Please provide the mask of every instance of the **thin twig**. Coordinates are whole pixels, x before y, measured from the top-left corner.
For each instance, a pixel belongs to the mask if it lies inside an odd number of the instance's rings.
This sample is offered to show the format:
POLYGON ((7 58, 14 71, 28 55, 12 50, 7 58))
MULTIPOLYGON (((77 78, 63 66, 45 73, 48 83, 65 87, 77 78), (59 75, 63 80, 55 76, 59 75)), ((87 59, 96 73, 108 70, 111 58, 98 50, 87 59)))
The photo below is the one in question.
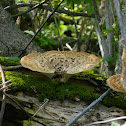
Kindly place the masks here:
POLYGON ((5 89, 9 89, 7 88, 9 87, 13 84, 15 84, 13 83, 11 84, 10 84, 2 88, 0 88, 0 91, 5 89))
POLYGON ((88 46, 86 46, 88 50, 89 45, 89 41, 91 38, 92 34, 94 30, 94 27, 90 29, 90 31, 89 35, 87 35, 85 42, 85 44, 88 46))
MULTIPOLYGON (((75 16, 79 16, 88 17, 94 18, 96 16, 93 14, 88 14, 81 12, 73 12, 63 9, 57 9, 56 12, 61 13, 63 13, 71 16, 71 15, 75 16)), ((8 6, 3 9, 7 10, 11 9, 9 10, 14 9, 21 7, 32 7, 36 5, 36 3, 19 3, 21 4, 16 4, 12 6, 8 6)), ((50 9, 47 5, 40 5, 42 6, 38 6, 38 8, 43 9, 50 11, 51 11, 51 7, 50 9)), ((17 16, 19 16, 18 14, 17 16)))
POLYGON ((36 5, 36 4, 40 4, 38 3, 18 3, 20 4, 16 4, 9 6, 7 6, 3 9, 8 11, 9 10, 16 9, 20 7, 32 7, 36 5))
POLYGON ((39 3, 31 8, 27 10, 22 13, 10 16, 13 18, 19 16, 21 16, 37 8, 43 4, 46 3, 47 0, 46 0, 43 2, 39 3))
POLYGON ((97 5, 96 0, 91 0, 92 2, 95 14, 95 18, 97 19, 99 25, 100 21, 100 15, 99 14, 97 5))
POLYGON ((76 32, 77 44, 77 51, 81 52, 80 51, 80 46, 79 33, 78 32, 76 23, 73 15, 72 16, 75 27, 76 32))
POLYGON ((91 126, 97 124, 101 124, 110 122, 118 120, 126 119, 126 116, 121 116, 123 117, 118 117, 106 120, 102 121, 93 122, 93 123, 86 124, 86 126, 91 126))
POLYGON ((14 70, 15 70, 23 68, 23 66, 22 65, 18 65, 16 66, 12 66, 4 67, 3 70, 9 70, 7 71, 11 70, 9 71, 14 70))
POLYGON ((91 0, 92 2, 95 15, 96 20, 94 21, 95 27, 95 29, 97 33, 98 41, 102 56, 103 59, 106 58, 110 57, 108 52, 109 52, 107 44, 105 40, 105 39, 104 35, 102 31, 102 27, 100 26, 99 25, 100 21, 100 17, 97 6, 96 0, 91 0))
MULTIPOLYGON (((82 35, 84 28, 84 26, 86 19, 87 18, 83 17, 82 17, 81 21, 82 19, 81 26, 81 27, 78 37, 80 44, 82 41, 82 35)), ((83 1, 82 5, 83 7, 84 8, 85 8, 85 5, 83 1)), ((83 50, 80 46, 80 51, 84 51, 83 50)), ((85 9, 84 9, 83 10, 83 14, 85 11, 85 9)))
MULTIPOLYGON (((55 14, 56 13, 53 14, 55 25, 56 23, 56 27, 58 32, 58 36, 59 44, 58 43, 59 47, 61 47, 62 52, 64 50, 63 46, 62 39, 60 35, 60 34, 57 21, 55 14)), ((51 7, 51 8, 53 12, 53 7, 51 1, 52 0, 49 0, 51 7)))
POLYGON ((48 103, 49 99, 44 99, 44 103, 40 106, 36 113, 32 116, 33 119, 34 115, 35 117, 37 113, 48 103))
POLYGON ((10 82, 12 80, 9 80, 1 84, 0 85, 1 86, 10 82))
POLYGON ((103 97, 104 97, 112 90, 110 88, 97 99, 93 102, 86 108, 81 112, 74 118, 68 123, 64 126, 70 126, 71 125, 77 120, 86 112, 92 107, 103 99, 103 97))
POLYGON ((54 13, 63 2, 65 0, 62 0, 58 5, 53 11, 47 18, 45 21, 40 27, 35 34, 31 39, 30 41, 25 48, 18 57, 21 57, 26 51, 26 50, 36 36, 41 30, 46 23, 49 19, 54 13))
POLYGON ((71 46, 67 43, 66 42, 66 46, 71 52, 73 50, 71 46))
MULTIPOLYGON (((103 59, 109 56, 106 56, 105 57, 105 51, 109 49, 104 49, 108 46, 106 46, 106 41, 105 43, 104 37, 101 31, 99 26, 97 24, 98 22, 96 21, 98 20, 94 21, 95 25, 95 29, 97 34, 99 46, 101 51, 101 54, 103 59), (96 22, 97 22, 97 23, 96 24, 96 22), (103 44, 103 42, 104 42, 104 43, 103 44)), ((105 66, 105 61, 102 61, 101 67, 100 70, 100 74, 102 74, 105 66)), ((106 69, 108 69, 107 66, 106 69)), ((107 55, 107 52, 106 54, 107 55)))

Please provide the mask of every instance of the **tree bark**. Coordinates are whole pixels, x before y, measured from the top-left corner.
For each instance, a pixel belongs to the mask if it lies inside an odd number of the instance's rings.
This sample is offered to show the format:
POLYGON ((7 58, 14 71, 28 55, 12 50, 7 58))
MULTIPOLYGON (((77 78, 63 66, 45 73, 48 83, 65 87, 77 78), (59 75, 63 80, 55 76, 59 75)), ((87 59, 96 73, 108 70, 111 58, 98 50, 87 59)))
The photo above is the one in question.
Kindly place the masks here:
MULTIPOLYGON (((105 17, 106 29, 112 30, 113 18, 114 17, 112 13, 112 7, 111 9, 112 4, 111 6, 112 2, 113 1, 106 0, 105 5, 105 17)), ((109 32, 111 33, 107 33, 107 37, 106 42, 108 47, 109 53, 108 51, 109 55, 109 59, 110 58, 114 57, 113 46, 112 42, 113 40, 113 32, 109 32)), ((114 74, 114 69, 115 65, 113 61, 109 62, 108 63, 108 71, 109 69, 108 73, 109 71, 109 76, 110 76, 114 74)))
POLYGON ((122 72, 122 58, 121 60, 122 55, 123 45, 124 41, 122 37, 120 36, 118 43, 118 53, 117 57, 115 70, 115 74, 121 74, 122 72))
MULTIPOLYGON (((11 15, 6 11, 5 11, 1 5, 0 3, 0 55, 3 56, 15 56, 17 57, 29 42, 30 41, 30 37, 24 34, 19 28, 16 24, 11 18, 11 15)), ((33 43, 31 43, 31 44, 27 50, 26 53, 37 52, 35 51, 39 52, 42 52, 42 49, 33 43)))
MULTIPOLYGON (((99 24, 100 24, 100 17, 98 11, 97 5, 95 0, 92 0, 94 10, 95 16, 95 20, 96 18, 95 23, 95 29, 97 34, 98 40, 99 45, 102 57, 102 58, 104 61, 102 61, 107 63, 108 67, 106 67, 106 74, 107 76, 111 76, 114 70, 115 69, 110 69, 111 67, 109 66, 113 66, 108 62, 108 64, 107 61, 104 60, 108 59, 106 58, 111 58, 112 56, 110 54, 111 51, 109 49, 113 48, 108 46, 110 46, 113 44, 110 45, 111 42, 112 44, 112 41, 110 41, 111 37, 110 39, 110 34, 107 38, 109 39, 107 41, 106 39, 105 41, 104 33, 103 35, 102 29, 99 24), (108 41, 109 40, 110 43, 109 43, 108 45, 108 41)), ((111 24, 109 19, 108 21, 107 19, 108 22, 107 23, 111 24)), ((110 25, 107 26, 110 27, 110 25)), ((102 63, 103 65, 105 64, 103 63, 102 63)))

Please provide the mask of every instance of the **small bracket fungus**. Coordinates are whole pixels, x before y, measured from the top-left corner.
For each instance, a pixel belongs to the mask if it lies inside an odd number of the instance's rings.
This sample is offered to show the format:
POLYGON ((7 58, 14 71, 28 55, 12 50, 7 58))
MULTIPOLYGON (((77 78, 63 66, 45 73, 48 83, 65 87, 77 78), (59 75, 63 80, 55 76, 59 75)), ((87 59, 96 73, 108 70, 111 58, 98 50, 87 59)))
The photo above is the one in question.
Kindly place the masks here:
POLYGON ((108 80, 107 78, 107 83, 109 87, 118 92, 121 92, 126 93, 126 65, 125 67, 126 63, 126 57, 125 52, 126 54, 125 50, 125 46, 123 49, 122 60, 122 74, 119 74, 111 76, 108 80))
POLYGON ((95 54, 91 54, 84 52, 66 51, 47 51, 49 52, 41 53, 33 53, 23 57, 20 61, 23 67, 28 68, 33 71, 36 71, 44 73, 57 74, 62 75, 63 79, 60 80, 64 82, 67 81, 69 79, 70 75, 84 71, 94 67, 95 66, 100 62, 99 58, 94 55, 95 54))
POLYGON ((107 78, 107 83, 109 87, 118 92, 120 92, 124 93, 125 91, 123 85, 123 81, 121 77, 123 75, 120 74, 115 75, 111 76, 108 80, 107 78))

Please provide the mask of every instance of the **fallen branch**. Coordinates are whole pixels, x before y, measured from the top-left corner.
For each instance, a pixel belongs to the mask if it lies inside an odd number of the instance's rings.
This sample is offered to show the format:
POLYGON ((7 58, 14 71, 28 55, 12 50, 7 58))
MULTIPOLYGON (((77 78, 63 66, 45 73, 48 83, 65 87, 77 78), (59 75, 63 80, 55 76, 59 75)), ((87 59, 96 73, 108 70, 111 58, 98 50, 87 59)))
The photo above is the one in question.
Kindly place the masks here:
POLYGON ((68 123, 64 126, 70 126, 71 125, 77 120, 86 112, 97 103, 101 101, 103 97, 104 97, 112 90, 110 88, 97 99, 93 102, 86 108, 81 112, 74 118, 68 123))
POLYGON ((77 25, 75 21, 73 14, 72 16, 73 20, 76 32, 77 44, 77 51, 80 52, 80 45, 79 34, 77 29, 77 25))

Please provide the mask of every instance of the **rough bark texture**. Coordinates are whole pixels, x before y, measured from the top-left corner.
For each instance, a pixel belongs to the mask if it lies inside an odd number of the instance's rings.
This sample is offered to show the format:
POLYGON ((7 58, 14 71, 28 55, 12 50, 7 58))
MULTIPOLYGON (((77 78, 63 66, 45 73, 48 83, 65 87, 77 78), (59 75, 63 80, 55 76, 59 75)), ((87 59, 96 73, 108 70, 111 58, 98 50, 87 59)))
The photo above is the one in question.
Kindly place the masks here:
MULTIPOLYGON (((106 25, 106 29, 111 29, 112 31, 113 18, 112 20, 113 17, 111 9, 111 8, 110 4, 111 6, 110 1, 107 0, 105 6, 106 4, 105 8, 105 12, 106 18, 105 19, 106 25)), ((113 32, 107 34, 107 39, 106 39, 109 49, 109 54, 112 58, 113 56, 113 47, 112 43, 113 37, 113 32)))
MULTIPOLYGON (((6 11, 4 10, 2 6, 0 6, 0 55, 5 56, 18 56, 28 43, 30 41, 30 37, 29 37, 22 32, 18 27, 15 22, 11 19, 11 15, 6 11)), ((37 52, 41 52, 42 50, 37 46, 33 43, 31 43, 31 44, 28 48, 26 52, 26 53, 37 52)))
POLYGON ((121 57, 122 57, 123 43, 122 41, 125 41, 120 37, 119 41, 118 42, 118 54, 116 62, 115 73, 116 74, 121 74, 122 72, 122 61, 121 57))
MULTIPOLYGON (((106 0, 105 5, 105 18, 106 16, 105 21, 106 25, 106 29, 111 29, 112 30, 113 19, 112 10, 112 6, 111 8, 112 4, 111 6, 112 2, 111 0, 111 4, 109 0, 106 0)), ((110 58, 114 57, 113 46, 112 42, 113 40, 113 32, 109 32, 111 33, 107 33, 106 44, 107 42, 109 53, 108 51, 109 55, 109 59, 110 58)), ((113 61, 109 62, 108 63, 108 75, 110 76, 114 74, 114 69, 115 65, 113 61)))
MULTIPOLYGON (((92 0, 94 10, 95 16, 96 19, 94 23, 95 23, 95 29, 97 34, 98 40, 99 45, 102 57, 103 60, 108 59, 106 58, 111 58, 109 51, 110 53, 109 48, 108 46, 109 46, 107 41, 106 41, 101 27, 99 26, 100 22, 99 17, 98 19, 99 15, 98 17, 99 14, 97 10, 99 9, 97 9, 97 5, 95 1, 96 0, 92 0)), ((108 63, 106 64, 109 66, 107 66, 105 72, 106 70, 106 74, 107 76, 111 76, 111 75, 113 71, 114 70, 109 69, 112 67, 108 67, 111 66, 111 64, 105 61, 102 62, 108 63)), ((104 63, 102 63, 102 65, 101 69, 104 67, 104 63)), ((102 74, 102 70, 99 71, 101 71, 101 75, 102 74)))
MULTIPOLYGON (((122 35, 120 35, 118 43, 118 55, 116 63, 116 67, 115 70, 116 74, 121 74, 123 70, 124 73, 122 66, 122 59, 121 58, 123 50, 122 52, 124 44, 124 37, 123 39, 122 35)), ((126 19, 125 21, 126 17, 126 1, 125 4, 124 12, 123 14, 121 10, 120 13, 121 11, 121 17, 122 15, 123 22, 125 33, 126 33, 126 19)), ((123 1, 121 0, 119 0, 119 4, 121 5, 123 1)), ((126 34, 125 35, 126 38, 126 34)))
POLYGON ((95 0, 92 0, 92 2, 94 10, 96 21, 95 19, 95 24, 96 26, 94 27, 97 27, 97 35, 100 49, 103 60, 104 58, 108 58, 109 56, 108 51, 109 53, 109 50, 107 44, 105 40, 104 33, 103 35, 102 30, 100 26, 99 27, 100 19, 100 14, 99 16, 97 5, 95 0))

